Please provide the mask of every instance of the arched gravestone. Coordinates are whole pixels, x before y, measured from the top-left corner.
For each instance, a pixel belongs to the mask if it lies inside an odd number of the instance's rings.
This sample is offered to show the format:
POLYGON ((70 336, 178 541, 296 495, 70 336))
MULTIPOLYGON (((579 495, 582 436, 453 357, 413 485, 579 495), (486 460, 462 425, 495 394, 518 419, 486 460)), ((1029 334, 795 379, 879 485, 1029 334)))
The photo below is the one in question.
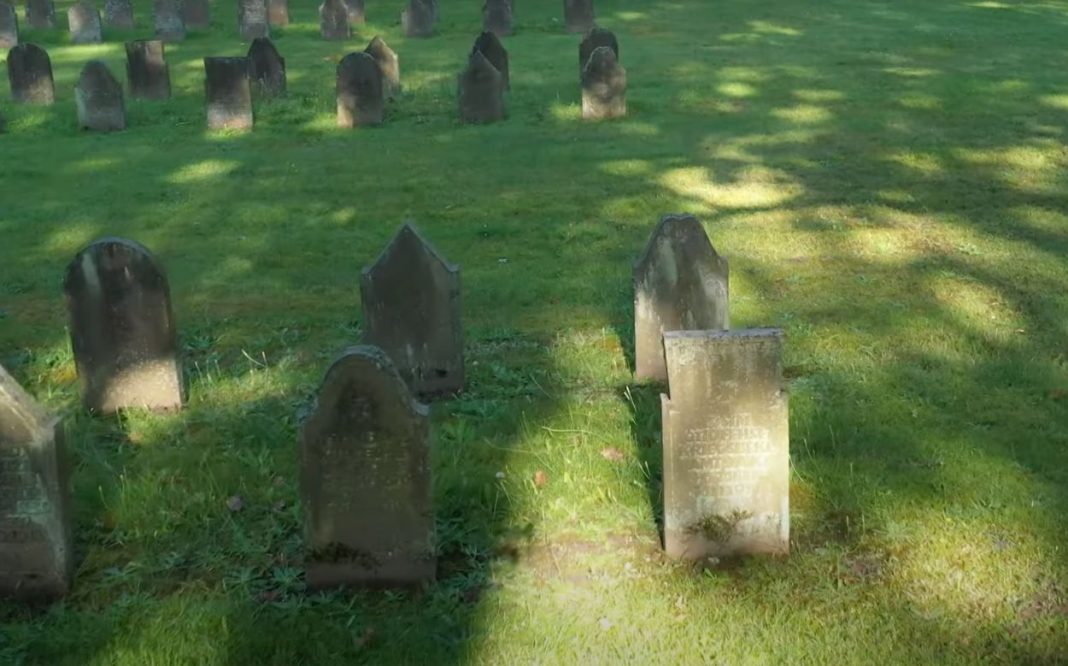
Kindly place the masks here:
POLYGON ((187 29, 206 30, 210 28, 210 22, 211 12, 209 0, 182 0, 182 12, 183 20, 187 29))
POLYGON ((127 76, 131 95, 136 98, 157 100, 168 99, 171 94, 171 89, 168 66, 165 59, 165 48, 162 40, 140 40, 125 43, 127 58, 127 76))
POLYGON ((433 34, 437 16, 437 8, 435 0, 409 0, 407 7, 402 13, 401 21, 406 37, 419 38, 429 37, 433 34))
POLYGON ((382 124, 384 116, 384 102, 382 74, 375 59, 365 52, 347 54, 339 64, 337 70, 336 89, 338 126, 347 128, 382 124))
POLYGON ((364 269, 361 276, 361 296, 363 311, 364 343, 380 347, 390 356, 401 375, 416 394, 423 396, 450 394, 462 391, 464 382, 463 338, 462 334, 459 267, 448 263, 421 235, 411 223, 405 223, 373 265, 364 269))
POLYGON ((510 0, 485 0, 482 10, 483 16, 483 30, 492 32, 501 38, 513 34, 513 14, 510 0))
POLYGON ((247 40, 269 36, 269 24, 266 0, 238 0, 238 17, 239 29, 242 39, 247 40))
POLYGON ((290 22, 289 13, 289 5, 288 0, 268 0, 268 16, 270 27, 284 27, 288 26, 290 22))
POLYGON ((255 38, 248 52, 250 79, 263 96, 272 97, 284 95, 286 91, 286 74, 285 61, 280 55, 271 40, 267 38, 255 38))
POLYGON ((458 84, 459 110, 461 121, 465 123, 488 123, 504 119, 504 104, 503 99, 504 81, 497 69, 477 50, 470 54, 467 68, 459 75, 458 84))
POLYGON ((695 217, 687 215, 667 215, 660 220, 633 271, 635 295, 635 351, 636 377, 640 380, 668 381, 662 341, 664 332, 682 330, 717 330, 729 328, 729 270, 727 260, 716 253, 701 224, 695 217))
POLYGON ((119 238, 105 238, 94 242, 79 252, 67 268, 64 284, 74 356, 85 409, 100 413, 111 413, 125 409, 178 409, 182 404, 181 374, 177 359, 176 334, 167 279, 162 268, 148 250, 136 242, 119 238))
POLYGON ((496 34, 485 30, 476 40, 473 46, 473 52, 480 52, 501 75, 503 87, 510 90, 509 60, 508 54, 496 34))
POLYGON ((612 49, 616 56, 617 62, 619 59, 619 47, 618 42, 615 36, 611 31, 598 27, 594 27, 585 35, 579 46, 579 69, 580 73, 584 70, 587 63, 594 50, 602 46, 606 46, 612 49))
POLYGON ((95 131, 116 131, 125 129, 126 123, 122 85, 111 73, 103 62, 98 60, 91 60, 85 66, 75 87, 75 97, 79 127, 95 131))
POLYGON ((302 427, 300 447, 300 483, 308 557, 306 583, 313 589, 347 586, 413 586, 435 578, 434 530, 429 459, 429 420, 427 407, 416 402, 386 354, 375 347, 361 346, 348 349, 329 369, 318 392, 316 405, 302 427))
POLYGON ((76 44, 102 43, 102 24, 99 11, 88 0, 80 0, 68 10, 68 23, 72 42, 76 44))
POLYGON ((365 5, 364 0, 344 0, 347 9, 349 22, 353 25, 357 25, 364 24, 366 20, 365 15, 365 5))
POLYGON ((17 45, 19 41, 19 32, 17 14, 15 8, 12 4, 5 2, 0 2, 0 48, 5 49, 10 49, 17 45))
POLYGON ((664 334, 670 396, 662 396, 663 442, 664 546, 669 557, 693 560, 753 554, 786 554, 789 550, 789 436, 787 395, 781 375, 782 332, 774 328, 727 331, 679 331, 664 334))
POLYGON ((627 114, 626 93, 627 84, 626 71, 617 61, 615 54, 608 46, 595 49, 582 73, 581 81, 582 89, 582 114, 584 119, 600 119, 622 117, 627 114))
POLYGON ((340 41, 348 39, 351 35, 351 29, 348 19, 348 11, 343 0, 325 0, 319 7, 321 35, 325 40, 340 41))
POLYGON ((135 25, 131 0, 106 0, 104 7, 104 22, 108 27, 120 29, 133 29, 135 25))
POLYGON ((594 12, 593 0, 564 0, 564 5, 565 25, 568 32, 575 33, 585 33, 593 28, 595 19, 594 12))
POLYGON ((69 591, 72 568, 72 553, 68 481, 68 474, 59 419, 48 415, 0 365, 0 596, 22 600, 51 600, 65 595, 69 591))
POLYGON ((248 59, 243 57, 208 57, 204 59, 205 75, 205 89, 207 112, 207 124, 209 129, 250 129, 254 126, 249 77, 248 59))
POLYGON ((56 23, 55 18, 55 12, 53 0, 26 0, 26 19, 28 24, 35 29, 47 29, 54 28, 56 23))
POLYGON ((186 35, 186 29, 183 4, 182 0, 154 0, 154 23, 156 36, 165 42, 175 42, 184 40, 186 35))
POLYGON ((54 103, 54 84, 51 63, 48 55, 42 48, 30 43, 21 43, 12 48, 8 53, 7 64, 9 82, 13 99, 20 103, 50 105, 54 103))
POLYGON ((382 75, 384 94, 391 99, 400 94, 402 88, 400 78, 399 57, 380 36, 375 36, 364 51, 375 60, 378 65, 382 75))

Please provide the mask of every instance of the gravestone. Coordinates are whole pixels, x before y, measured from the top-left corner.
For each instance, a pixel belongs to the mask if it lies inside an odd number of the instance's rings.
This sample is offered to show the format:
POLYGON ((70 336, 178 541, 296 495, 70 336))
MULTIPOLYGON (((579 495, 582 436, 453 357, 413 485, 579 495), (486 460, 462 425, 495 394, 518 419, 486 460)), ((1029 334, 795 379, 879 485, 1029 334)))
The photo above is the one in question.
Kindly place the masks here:
POLYGON ((208 57, 204 59, 205 73, 205 85, 207 109, 207 124, 209 129, 251 129, 253 125, 253 118, 248 67, 248 59, 243 57, 208 57))
POLYGON ((564 0, 564 5, 565 25, 568 32, 575 33, 586 33, 594 27, 594 13, 593 0, 564 0))
POLYGON ((664 532, 665 550, 670 557, 693 560, 752 554, 787 554, 789 549, 789 458, 788 399, 781 375, 782 332, 777 329, 752 329, 729 331, 678 331, 665 334, 664 343, 668 369, 670 397, 662 396, 663 440, 664 532))
POLYGON ((417 38, 429 37, 433 34, 437 16, 437 4, 431 0, 409 0, 408 6, 402 13, 401 21, 406 37, 417 38))
POLYGON ((186 29, 206 30, 210 28, 211 9, 209 0, 183 0, 182 14, 186 29))
POLYGON ((390 356, 401 375, 416 394, 424 397, 460 392, 464 385, 464 368, 459 267, 448 263, 420 234, 411 223, 405 223, 372 266, 364 268, 361 275, 361 296, 363 311, 364 343, 380 347, 390 356))
POLYGON ((284 27, 288 26, 290 22, 289 13, 289 7, 288 0, 268 0, 268 17, 270 26, 275 27, 284 27))
POLYGON ((96 131, 116 131, 125 129, 126 123, 122 85, 111 73, 104 62, 97 60, 91 60, 84 67, 75 88, 75 97, 78 120, 80 128, 96 131))
POLYGON ((162 40, 140 40, 125 43, 127 58, 127 76, 131 94, 134 98, 160 100, 170 98, 171 90, 168 66, 165 59, 165 48, 162 40))
POLYGON ((579 72, 583 72, 590 57, 597 48, 604 46, 611 48, 615 54, 617 62, 620 58, 618 42, 615 36, 611 31, 598 27, 594 27, 585 35, 579 46, 579 72))
POLYGON ((68 23, 72 42, 76 44, 102 43, 102 25, 99 11, 90 3, 86 0, 80 0, 68 10, 68 23))
POLYGON ((496 34, 485 30, 476 40, 473 47, 473 51, 480 52, 501 75, 503 85, 505 89, 510 89, 509 61, 508 54, 496 34))
POLYGON ((458 82, 459 111, 461 121, 465 123, 488 123, 504 119, 504 103, 503 98, 504 82, 502 76, 480 51, 474 51, 470 54, 467 68, 460 74, 458 82))
POLYGON ((482 10, 483 16, 483 30, 491 32, 500 37, 508 36, 513 34, 513 9, 510 0, 485 0, 482 10))
POLYGON ((356 25, 364 24, 366 20, 365 15, 365 4, 364 0, 344 0, 348 13, 348 19, 351 24, 356 25))
POLYGON ((351 29, 348 18, 348 9, 342 0, 325 0, 319 7, 321 34, 325 40, 347 40, 351 35, 351 29))
POLYGON ((582 73, 581 81, 582 89, 582 114, 584 119, 600 119, 622 117, 627 114, 626 93, 627 83, 626 70, 619 64, 613 51, 608 46, 595 49, 582 73))
POLYGON ((384 116, 384 97, 382 73, 373 57, 365 52, 347 54, 338 65, 336 82, 337 114, 338 126, 348 128, 382 124, 384 116))
POLYGON ((401 88, 399 65, 399 57, 387 44, 384 40, 377 36, 371 40, 364 52, 374 58, 379 67, 382 75, 383 89, 385 96, 391 99, 400 94, 401 88))
POLYGON ((31 43, 21 43, 9 50, 7 58, 7 68, 12 97, 16 102, 32 104, 49 105, 54 103, 54 85, 51 64, 48 54, 41 48, 31 43))
POLYGON ((4 114, 0 113, 0 134, 6 132, 6 120, 3 115, 4 114))
POLYGON ((72 552, 68 481, 69 473, 64 455, 63 432, 58 419, 46 413, 0 365, 0 596, 25 601, 52 600, 67 594, 72 572, 72 552))
POLYGON ((717 330, 729 328, 729 269, 727 260, 717 254, 699 221, 691 215, 666 215, 658 223, 633 271, 635 295, 635 354, 636 376, 639 380, 667 381, 662 341, 664 332, 679 330, 717 330))
POLYGON ((242 39, 248 41, 256 38, 269 36, 269 24, 266 0, 238 0, 238 16, 239 28, 242 39))
POLYGON ((271 97, 284 95, 286 91, 286 74, 285 61, 280 55, 271 40, 267 38, 255 38, 248 52, 249 66, 249 74, 252 82, 264 96, 271 97))
POLYGON ((186 33, 182 0, 154 0, 154 23, 156 36, 165 42, 175 42, 184 40, 186 33))
POLYGON ((160 265, 148 250, 136 242, 119 238, 105 238, 94 242, 79 252, 67 268, 64 284, 74 358, 85 408, 96 413, 111 413, 125 409, 178 409, 182 403, 181 374, 177 359, 176 337, 167 279, 160 265))
POLYGON ((135 25, 131 0, 106 0, 104 7, 104 22, 108 27, 120 29, 133 29, 135 25))
POLYGON ((54 28, 56 23, 55 18, 55 12, 53 0, 26 0, 26 19, 28 24, 35 29, 47 29, 54 28))
POLYGON ((5 2, 0 2, 0 49, 10 49, 17 45, 19 40, 19 32, 17 14, 15 8, 12 4, 5 2))

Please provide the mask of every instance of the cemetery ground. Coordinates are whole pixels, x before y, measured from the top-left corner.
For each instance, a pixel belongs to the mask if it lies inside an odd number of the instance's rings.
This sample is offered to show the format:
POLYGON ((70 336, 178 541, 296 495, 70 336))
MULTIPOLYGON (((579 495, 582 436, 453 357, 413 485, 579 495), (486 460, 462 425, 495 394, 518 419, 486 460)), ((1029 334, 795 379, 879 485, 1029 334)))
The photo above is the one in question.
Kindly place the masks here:
POLYGON ((19 108, 0 95, 8 132, 0 136, 0 361, 40 402, 65 415, 72 467, 77 568, 71 595, 46 609, 0 604, 0 664, 605 663, 639 658, 654 663, 1055 663, 1068 651, 1068 179, 1068 70, 1063 66, 1068 1, 901 0, 597 2, 599 24, 616 31, 629 80, 627 119, 593 124, 580 119, 576 37, 563 33, 558 0, 518 0, 506 121, 470 128, 456 121, 455 79, 480 28, 478 2, 445 1, 436 37, 403 39, 399 0, 368 0, 368 20, 347 43, 322 41, 313 4, 292 0, 292 25, 273 34, 289 72, 289 97, 257 106, 254 132, 212 134, 204 131, 203 56, 244 54, 232 3, 213 4, 213 28, 166 47, 175 94, 169 102, 128 101, 128 130, 111 135, 77 130, 72 87, 85 60, 101 57, 121 77, 124 40, 151 34, 150 4, 135 2, 138 31, 105 30, 105 45, 72 46, 63 30, 21 33, 50 52, 56 76, 57 105, 19 108), (331 359, 360 338, 359 276, 409 215, 448 260, 461 264, 468 381, 462 395, 433 403, 433 467, 439 581, 417 592, 306 593, 297 478, 297 428, 331 359), (791 555, 693 567, 665 560, 659 543, 660 387, 633 383, 632 266, 660 215, 695 212, 731 267, 732 325, 783 327, 791 410, 791 555), (180 413, 90 417, 80 410, 60 284, 65 265, 82 246, 105 234, 133 238, 148 246, 168 269, 190 401, 180 413), (363 47, 378 33, 400 54, 404 91, 378 129, 344 130, 334 126, 334 70, 341 55, 363 47))

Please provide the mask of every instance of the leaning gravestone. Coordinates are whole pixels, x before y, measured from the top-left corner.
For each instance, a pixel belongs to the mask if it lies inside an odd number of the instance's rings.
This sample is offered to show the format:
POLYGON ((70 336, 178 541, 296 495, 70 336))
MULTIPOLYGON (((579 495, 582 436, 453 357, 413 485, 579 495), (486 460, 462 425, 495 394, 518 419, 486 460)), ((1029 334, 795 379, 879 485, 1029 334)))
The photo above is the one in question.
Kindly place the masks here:
POLYGON ((207 109, 207 124, 209 129, 251 129, 253 125, 253 118, 249 77, 248 59, 243 57, 208 57, 204 59, 205 73, 205 86, 207 109))
POLYGON ((600 119, 622 117, 627 114, 626 93, 627 83, 626 70, 619 64, 613 51, 608 46, 595 49, 582 73, 581 81, 582 89, 582 114, 584 119, 600 119))
POLYGON ((348 13, 348 19, 351 24, 355 25, 364 24, 366 20, 365 15, 365 5, 364 0, 344 0, 348 13))
POLYGON ((76 44, 102 43, 102 25, 99 11, 90 3, 86 0, 80 0, 68 10, 68 23, 72 42, 76 44))
POLYGON ((485 0, 482 10, 483 18, 483 30, 491 32, 500 37, 508 36, 513 33, 513 24, 512 7, 509 0, 485 0))
POLYGON ((504 119, 504 105, 503 98, 504 82, 500 73, 486 58, 480 51, 474 51, 470 54, 467 68, 460 75, 458 81, 459 112, 461 121, 465 123, 488 123, 504 119))
POLYGON ((464 388, 464 369, 459 267, 448 263, 420 234, 411 223, 405 223, 373 265, 363 269, 361 277, 361 296, 365 331, 364 342, 382 348, 395 363, 401 375, 416 394, 426 396, 457 393, 464 388))
POLYGON ((175 42, 184 40, 186 35, 186 27, 184 19, 182 0, 154 0, 154 17, 155 33, 158 38, 166 42, 175 42))
POLYGON ((0 597, 13 598, 25 601, 51 600, 65 595, 69 589, 72 570, 72 552, 67 468, 59 419, 48 415, 0 365, 0 597))
POLYGON ((385 41, 376 35, 371 41, 364 52, 374 58, 380 69, 382 76, 384 95, 391 99, 400 94, 401 88, 399 65, 399 57, 388 45, 385 41))
POLYGON ((54 103, 54 84, 51 63, 48 55, 42 48, 30 43, 19 43, 8 52, 7 63, 8 75, 13 99, 20 103, 50 105, 54 103))
POLYGON ((188 29, 205 30, 210 29, 210 18, 211 12, 209 0, 183 0, 182 14, 185 25, 188 29))
POLYGON ((321 36, 327 40, 347 40, 351 35, 351 29, 348 18, 348 10, 342 0, 326 0, 319 6, 321 36))
POLYGON ((238 18, 241 37, 245 40, 251 40, 256 38, 269 36, 269 24, 266 0, 238 0, 238 18))
POLYGON ((165 59, 164 43, 160 40, 140 40, 125 43, 127 58, 127 76, 131 94, 134 98, 160 100, 170 98, 171 90, 168 66, 165 59))
POLYGON ((382 124, 384 116, 384 97, 382 73, 373 57, 365 52, 347 54, 338 65, 336 82, 337 116, 338 126, 348 128, 382 124))
POLYGON ((123 91, 120 83, 111 73, 103 61, 91 60, 85 66, 75 87, 75 96, 78 121, 81 128, 96 131, 116 131, 125 129, 126 125, 123 91))
POLYGON ((619 60, 619 49, 618 42, 615 36, 611 31, 598 27, 594 27, 585 35, 579 46, 579 72, 583 72, 590 57, 597 48, 604 46, 611 48, 615 54, 617 61, 619 60))
POLYGON ((122 29, 133 29, 135 25, 131 0, 106 0, 104 7, 104 22, 108 27, 122 29))
POLYGON ((305 526, 305 539, 311 552, 305 579, 312 590, 344 586, 412 586, 434 579, 436 566, 433 550, 434 524, 431 496, 429 409, 415 400, 387 355, 382 350, 367 346, 350 347, 327 371, 314 408, 302 427, 300 447, 300 483, 305 526))
POLYGON ((409 0, 408 6, 402 13, 401 21, 406 37, 420 38, 429 36, 433 34, 437 16, 436 2, 432 0, 409 0))
POLYGON ((565 25, 568 32, 577 33, 585 33, 594 27, 594 13, 593 0, 564 0, 565 25))
POLYGON ((503 85, 506 90, 510 88, 509 62, 508 55, 500 40, 495 33, 484 30, 476 40, 473 47, 473 51, 480 52, 501 75, 503 85))
POLYGON ((665 334, 664 344, 667 361, 670 397, 662 395, 663 444, 664 528, 665 550, 670 557, 693 560, 751 554, 787 554, 789 549, 789 461, 788 402, 781 371, 782 332, 774 328, 728 331, 678 331, 665 334))
POLYGON ((267 38, 255 38, 248 52, 250 80, 265 97, 274 97, 284 95, 286 91, 286 74, 285 61, 280 55, 271 40, 267 38))
POLYGON ((268 0, 268 19, 271 27, 284 27, 288 26, 290 22, 289 13, 289 5, 288 0, 268 0))
POLYGON ((638 380, 668 380, 664 359, 662 338, 665 332, 679 330, 716 330, 729 328, 729 270, 727 260, 716 253, 701 224, 695 217, 687 215, 667 215, 660 220, 633 271, 635 294, 635 353, 636 375, 638 380))
POLYGON ((55 27, 55 12, 53 0, 26 0, 26 16, 27 22, 33 29, 47 29, 55 27))
POLYGON ((92 412, 109 413, 132 408, 161 409, 179 408, 182 403, 181 374, 177 360, 176 337, 167 279, 161 267, 148 250, 136 242, 119 238, 106 238, 94 242, 79 252, 67 268, 64 283, 74 358, 81 387, 83 405, 92 412))
POLYGON ((0 49, 10 49, 17 45, 19 40, 19 32, 17 14, 14 6, 6 2, 0 2, 0 49))

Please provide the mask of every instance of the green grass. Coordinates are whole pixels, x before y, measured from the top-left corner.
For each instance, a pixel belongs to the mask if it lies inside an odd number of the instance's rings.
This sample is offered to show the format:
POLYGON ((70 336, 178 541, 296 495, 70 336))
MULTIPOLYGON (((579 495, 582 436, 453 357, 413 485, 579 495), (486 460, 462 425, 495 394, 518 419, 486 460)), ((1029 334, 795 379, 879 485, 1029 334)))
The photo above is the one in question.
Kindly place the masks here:
POLYGON ((562 33, 559 0, 519 0, 517 35, 506 40, 513 78, 506 123, 465 128, 456 121, 455 80, 479 27, 479 2, 443 0, 441 33, 431 40, 404 40, 398 27, 401 0, 368 1, 369 24, 345 45, 321 41, 313 3, 293 2, 293 24, 275 39, 289 69, 289 98, 258 106, 254 133, 216 136, 204 131, 202 56, 243 54, 232 4, 216 5, 213 30, 167 48, 176 95, 169 103, 128 102, 129 130, 109 136, 77 130, 72 87, 83 61, 100 56, 121 76, 122 40, 150 33, 148 3, 136 4, 140 30, 96 46, 70 46, 65 32, 23 32, 52 54, 59 100, 51 109, 17 107, 0 97, 9 132, 0 136, 0 360, 40 400, 66 416, 73 457, 78 567, 71 596, 45 611, 0 604, 0 663, 56 664, 651 663, 1054 663, 1068 654, 1068 73, 1068 1, 873 0, 598 0, 599 22, 617 32, 630 83, 628 119, 595 125, 580 121, 576 37, 562 33), (441 556, 439 583, 417 594, 308 594, 303 591, 295 445, 299 420, 331 358, 359 337, 358 274, 408 216, 462 270, 469 384, 462 397, 433 405, 435 495, 441 556), (732 323, 785 328, 791 399, 793 553, 787 559, 756 559, 703 572, 665 561, 659 551, 659 388, 633 385, 630 268, 661 213, 694 211, 732 267, 732 323), (181 414, 91 418, 79 412, 60 283, 64 266, 82 245, 103 234, 132 237, 151 247, 168 267, 191 398, 181 414), (378 130, 334 128, 333 71, 340 55, 362 47, 379 33, 399 52, 406 91, 378 130), (231 514, 225 500, 242 495, 245 509, 231 514))

